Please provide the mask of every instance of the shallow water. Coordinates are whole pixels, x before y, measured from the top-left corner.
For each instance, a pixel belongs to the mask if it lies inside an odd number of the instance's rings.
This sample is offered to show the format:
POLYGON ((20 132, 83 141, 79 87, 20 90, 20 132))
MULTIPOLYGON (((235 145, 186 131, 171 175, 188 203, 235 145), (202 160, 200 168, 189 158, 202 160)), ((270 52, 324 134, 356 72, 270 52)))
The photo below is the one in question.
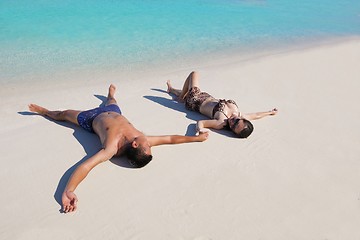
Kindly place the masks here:
POLYGON ((135 66, 150 66, 162 62, 189 59, 193 56, 214 54, 231 49, 254 50, 263 50, 270 47, 277 47, 303 41, 360 35, 360 0, 335 0, 330 2, 323 0, 304 0, 300 1, 280 0, 207 0, 182 1, 178 0, 163 0, 83 1, 0 1, 0 83, 23 81, 28 76, 40 74, 51 74, 61 71, 84 71, 95 68, 104 69, 122 68, 128 70, 135 66))

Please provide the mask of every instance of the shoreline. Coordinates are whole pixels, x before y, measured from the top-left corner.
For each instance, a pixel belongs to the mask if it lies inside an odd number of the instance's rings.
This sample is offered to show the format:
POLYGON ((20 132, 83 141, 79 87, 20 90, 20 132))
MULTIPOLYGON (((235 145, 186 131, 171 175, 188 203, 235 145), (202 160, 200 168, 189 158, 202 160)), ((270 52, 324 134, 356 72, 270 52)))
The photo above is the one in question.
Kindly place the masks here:
POLYGON ((69 70, 60 68, 57 70, 49 72, 40 72, 25 74, 19 74, 17 77, 21 79, 20 81, 14 81, 15 77, 10 77, 9 80, 1 80, 4 87, 18 87, 22 85, 26 88, 30 85, 36 84, 41 85, 45 83, 55 85, 59 84, 63 87, 71 83, 89 82, 91 84, 95 84, 106 79, 118 79, 128 78, 132 81, 139 79, 150 78, 154 77, 157 73, 164 74, 170 74, 174 72, 184 71, 194 69, 231 64, 239 62, 249 62, 276 55, 279 55, 321 47, 340 44, 348 42, 358 41, 360 38, 359 36, 349 36, 345 37, 337 37, 318 39, 309 39, 305 41, 299 40, 298 43, 287 43, 277 46, 274 44, 268 44, 260 50, 249 49, 245 47, 225 49, 221 52, 214 50, 210 53, 196 53, 187 58, 171 60, 156 60, 153 62, 141 63, 137 64, 131 63, 124 65, 113 66, 109 65, 105 66, 89 66, 86 68, 81 67, 77 70, 69 70))

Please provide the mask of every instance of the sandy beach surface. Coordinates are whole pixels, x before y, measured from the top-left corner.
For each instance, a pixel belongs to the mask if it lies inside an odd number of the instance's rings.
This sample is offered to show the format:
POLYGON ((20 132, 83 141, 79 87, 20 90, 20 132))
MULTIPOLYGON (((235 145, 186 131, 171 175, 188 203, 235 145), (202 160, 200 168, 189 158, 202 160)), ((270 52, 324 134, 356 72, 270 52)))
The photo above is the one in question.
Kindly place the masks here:
POLYGON ((358 105, 360 101, 360 39, 352 39, 335 43, 289 51, 246 60, 231 60, 184 69, 171 69, 124 81, 125 76, 104 76, 88 82, 82 82, 87 76, 80 76, 70 84, 53 83, 28 86, 7 85, 1 88, 0 149, 1 157, 0 180, 0 239, 124 239, 229 240, 248 239, 307 240, 360 239, 360 113, 358 105), (60 213, 60 196, 71 173, 78 164, 99 150, 100 145, 96 136, 70 124, 50 121, 27 111, 27 104, 34 103, 53 109, 87 109, 100 105, 106 94, 109 84, 114 83, 118 87, 116 96, 124 114, 137 128, 149 135, 182 134, 194 135, 194 123, 203 117, 186 109, 172 100, 166 92, 166 80, 171 79, 173 87, 181 87, 185 78, 193 69, 199 72, 202 89, 219 98, 235 99, 243 112, 265 111, 277 106, 279 115, 254 121, 255 132, 246 140, 232 138, 224 134, 212 131, 207 142, 157 147, 153 149, 154 160, 142 170, 129 168, 125 158, 114 159, 97 166, 79 186, 76 191, 79 200, 77 212, 69 214, 60 213))

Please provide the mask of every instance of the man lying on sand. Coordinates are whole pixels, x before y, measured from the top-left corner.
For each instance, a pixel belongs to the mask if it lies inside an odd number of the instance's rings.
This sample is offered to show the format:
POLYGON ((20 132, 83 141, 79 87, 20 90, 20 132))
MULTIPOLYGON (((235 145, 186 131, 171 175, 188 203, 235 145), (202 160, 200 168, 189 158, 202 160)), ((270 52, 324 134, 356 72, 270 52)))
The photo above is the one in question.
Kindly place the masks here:
POLYGON ((250 120, 256 120, 268 116, 277 114, 278 110, 275 108, 269 111, 264 112, 248 113, 244 114, 240 112, 237 105, 234 100, 217 99, 205 92, 201 92, 199 86, 199 78, 197 72, 191 72, 185 81, 182 90, 173 88, 169 80, 167 83, 167 92, 173 94, 177 97, 179 102, 184 102, 187 109, 198 112, 212 119, 210 120, 200 120, 197 124, 197 133, 206 132, 205 128, 220 129, 227 129, 232 131, 238 138, 247 138, 253 131, 253 126, 250 120))
POLYGON ((116 89, 115 85, 110 85, 107 100, 105 107, 101 107, 85 111, 70 110, 60 111, 52 111, 34 104, 29 104, 29 110, 52 119, 62 121, 67 121, 79 125, 88 131, 96 133, 99 137, 102 144, 103 148, 93 156, 88 159, 76 168, 69 180, 62 196, 63 212, 71 212, 76 210, 78 199, 74 192, 79 183, 86 177, 90 170, 100 163, 110 159, 114 156, 118 156, 126 154, 130 160, 131 164, 137 167, 142 167, 151 161, 152 157, 151 152, 151 147, 166 144, 176 144, 192 142, 201 142, 207 140, 208 134, 206 133, 195 136, 167 135, 168 136, 147 136, 138 130, 123 116, 114 96, 116 89))

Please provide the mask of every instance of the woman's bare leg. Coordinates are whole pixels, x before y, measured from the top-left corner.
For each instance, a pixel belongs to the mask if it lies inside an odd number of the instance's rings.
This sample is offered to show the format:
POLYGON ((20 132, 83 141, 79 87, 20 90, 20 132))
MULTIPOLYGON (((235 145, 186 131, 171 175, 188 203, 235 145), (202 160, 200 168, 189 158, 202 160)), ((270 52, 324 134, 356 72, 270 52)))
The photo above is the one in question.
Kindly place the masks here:
POLYGON ((182 90, 173 88, 170 82, 170 80, 167 81, 168 90, 167 91, 175 95, 180 99, 184 99, 186 95, 190 88, 195 87, 199 87, 198 73, 194 71, 192 72, 191 72, 185 81, 182 90))
POLYGON ((165 83, 167 83, 167 88, 168 86, 167 92, 170 93, 174 94, 176 97, 179 97, 182 92, 182 91, 181 89, 177 89, 173 88, 170 82, 170 80, 169 80, 165 83))
POLYGON ((113 104, 117 104, 116 100, 115 100, 114 96, 116 89, 115 85, 111 84, 109 87, 108 95, 106 104, 105 105, 107 106, 113 104))
POLYGON ((30 111, 35 112, 43 116, 46 116, 51 118, 52 119, 60 121, 67 121, 75 124, 78 125, 77 118, 78 114, 82 111, 73 110, 57 111, 51 111, 43 107, 39 106, 35 104, 31 104, 28 106, 30 111))

